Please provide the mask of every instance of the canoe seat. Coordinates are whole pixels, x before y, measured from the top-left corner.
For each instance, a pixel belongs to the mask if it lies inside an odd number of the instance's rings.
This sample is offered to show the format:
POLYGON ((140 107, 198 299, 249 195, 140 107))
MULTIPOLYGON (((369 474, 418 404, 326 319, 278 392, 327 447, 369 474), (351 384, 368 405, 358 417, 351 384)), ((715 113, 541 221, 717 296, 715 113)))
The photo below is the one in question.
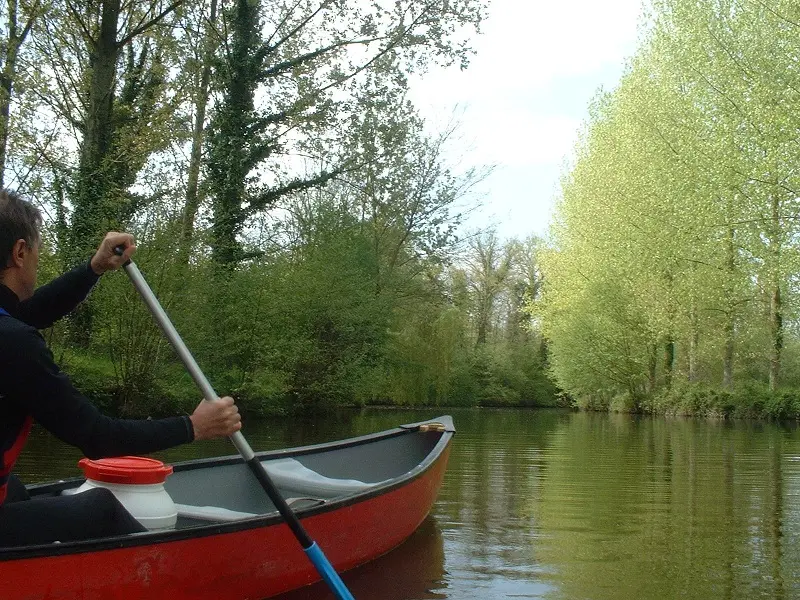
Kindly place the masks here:
MULTIPOLYGON (((189 518, 195 520, 215 522, 228 522, 237 521, 260 516, 262 516, 256 513, 226 509, 226 508, 214 506, 200 506, 175 503, 175 506, 179 517, 189 518)), ((287 498, 286 503, 295 510, 320 505, 327 503, 325 499, 304 497, 302 498, 287 498)))
MULTIPOLYGON (((351 479, 335 479, 324 476, 306 467, 294 458, 261 461, 270 477, 286 499, 287 503, 295 509, 307 508, 326 503, 330 499, 362 491, 375 485, 351 479)), ((200 506, 176 503, 178 516, 204 521, 225 522, 241 520, 260 516, 256 513, 234 510, 216 506, 200 506)))
POLYGON ((196 506, 195 505, 175 504, 179 517, 185 517, 197 520, 219 522, 225 522, 236 521, 259 516, 255 513, 237 511, 215 506, 196 506))
POLYGON ((359 492, 377 485, 352 479, 335 479, 324 476, 306 467, 293 458, 286 458, 277 460, 261 461, 271 478, 278 488, 291 492, 291 495, 301 495, 316 498, 332 498, 359 492))

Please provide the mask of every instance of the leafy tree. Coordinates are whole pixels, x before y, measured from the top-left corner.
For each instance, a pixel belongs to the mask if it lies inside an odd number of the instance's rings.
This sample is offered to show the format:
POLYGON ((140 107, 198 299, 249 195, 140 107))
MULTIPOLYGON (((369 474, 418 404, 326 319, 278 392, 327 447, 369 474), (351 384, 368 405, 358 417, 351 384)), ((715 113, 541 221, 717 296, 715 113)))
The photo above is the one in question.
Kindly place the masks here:
MULTIPOLYGON (((142 199, 129 191, 149 154, 164 143, 152 126, 159 113, 171 106, 165 100, 165 77, 167 68, 163 46, 144 36, 173 14, 183 1, 177 0, 170 5, 157 2, 123 5, 117 0, 105 0, 82 12, 69 2, 63 7, 62 22, 54 21, 49 32, 62 23, 71 37, 69 49, 76 53, 76 60, 85 70, 85 77, 63 74, 69 81, 66 91, 76 90, 87 102, 65 116, 71 117, 81 134, 81 144, 71 200, 74 207, 71 218, 69 264, 81 262, 96 243, 97 236, 105 229, 125 223, 135 214, 142 199)), ((63 50, 56 47, 65 37, 59 36, 51 39, 48 53, 61 67, 63 50)), ((66 109, 74 100, 60 100, 66 109)))
POLYGON ((467 258, 467 278, 473 300, 472 307, 476 329, 476 344, 480 346, 486 343, 496 315, 496 304, 500 296, 505 290, 515 260, 516 246, 512 243, 503 248, 497 236, 493 231, 470 238, 469 242, 470 252, 467 258))
POLYGON ((563 388, 576 396, 609 398, 618 393, 641 396, 671 387, 679 374, 690 382, 707 381, 732 389, 737 381, 764 379, 774 391, 778 387, 787 311, 794 311, 795 300, 787 302, 790 276, 798 268, 791 243, 797 235, 793 167, 798 149, 787 133, 797 118, 784 108, 794 97, 785 75, 793 70, 787 61, 796 45, 791 6, 781 3, 655 1, 649 28, 618 89, 597 99, 570 171, 565 178, 551 252, 546 257, 544 300, 536 309, 548 337, 552 368, 563 388), (590 375, 579 370, 582 344, 586 363, 602 365, 590 375), (587 340, 583 328, 593 332, 587 340))
POLYGON ((43 5, 37 0, 31 4, 21 3, 17 0, 8 0, 5 5, 5 11, 0 14, 0 19, 6 23, 7 35, 0 48, 0 186, 4 186, 4 177, 10 132, 11 105, 18 78, 18 60, 22 47, 29 35, 35 21, 43 11, 43 5))
POLYGON ((227 35, 217 72, 217 84, 222 96, 213 111, 208 146, 208 183, 213 205, 212 244, 215 261, 228 266, 244 258, 238 238, 250 217, 274 206, 277 200, 289 193, 320 185, 351 167, 359 158, 343 153, 341 143, 352 114, 359 110, 359 84, 362 74, 379 75, 386 89, 405 86, 405 73, 432 60, 446 63, 456 60, 465 65, 470 49, 460 34, 462 28, 479 26, 485 7, 478 0, 434 1, 422 4, 405 0, 390 7, 378 3, 366 9, 357 2, 296 3, 290 7, 277 3, 240 1, 222 13, 227 35), (286 154, 310 157, 319 167, 299 175, 284 166, 286 154))

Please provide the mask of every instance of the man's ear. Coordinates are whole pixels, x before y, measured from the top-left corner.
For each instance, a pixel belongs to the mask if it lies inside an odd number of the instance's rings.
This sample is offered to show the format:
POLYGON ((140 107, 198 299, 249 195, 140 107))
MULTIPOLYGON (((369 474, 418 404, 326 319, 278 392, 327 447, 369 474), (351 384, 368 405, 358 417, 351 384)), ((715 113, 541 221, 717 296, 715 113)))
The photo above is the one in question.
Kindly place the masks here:
POLYGON ((30 249, 27 243, 24 239, 18 239, 13 245, 8 267, 23 267, 25 258, 30 249))

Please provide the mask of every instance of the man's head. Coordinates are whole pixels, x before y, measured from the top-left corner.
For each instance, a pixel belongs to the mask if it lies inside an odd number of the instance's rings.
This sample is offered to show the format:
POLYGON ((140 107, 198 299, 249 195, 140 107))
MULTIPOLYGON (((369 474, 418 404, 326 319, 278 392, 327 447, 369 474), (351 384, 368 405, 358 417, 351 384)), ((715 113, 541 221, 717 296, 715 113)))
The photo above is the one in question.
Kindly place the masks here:
POLYGON ((29 298, 33 293, 35 287, 38 264, 40 239, 41 215, 38 209, 15 193, 5 190, 0 190, 0 281, 16 293, 21 300, 29 298))

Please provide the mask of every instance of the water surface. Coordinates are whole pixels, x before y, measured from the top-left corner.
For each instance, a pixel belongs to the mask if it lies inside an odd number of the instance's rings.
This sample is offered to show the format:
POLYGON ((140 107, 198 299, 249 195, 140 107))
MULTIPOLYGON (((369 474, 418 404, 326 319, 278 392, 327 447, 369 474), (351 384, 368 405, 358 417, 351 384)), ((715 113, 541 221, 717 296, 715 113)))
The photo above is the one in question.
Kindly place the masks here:
MULTIPOLYGON (((446 479, 432 514, 404 545, 370 564, 343 576, 356 598, 388 600, 538 598, 555 600, 702 599, 800 598, 800 430, 771 424, 729 423, 524 410, 452 410, 457 429, 446 479)), ((442 410, 403 411, 374 409, 317 419, 247 422, 244 433, 256 451, 345 438, 435 416, 442 410)), ((18 473, 28 482, 78 475, 79 452, 58 442, 37 429, 20 460, 18 473)), ((198 443, 158 454, 167 461, 234 453, 227 441, 198 443)), ((332 597, 322 585, 281 596, 281 600, 320 600, 332 597)))

